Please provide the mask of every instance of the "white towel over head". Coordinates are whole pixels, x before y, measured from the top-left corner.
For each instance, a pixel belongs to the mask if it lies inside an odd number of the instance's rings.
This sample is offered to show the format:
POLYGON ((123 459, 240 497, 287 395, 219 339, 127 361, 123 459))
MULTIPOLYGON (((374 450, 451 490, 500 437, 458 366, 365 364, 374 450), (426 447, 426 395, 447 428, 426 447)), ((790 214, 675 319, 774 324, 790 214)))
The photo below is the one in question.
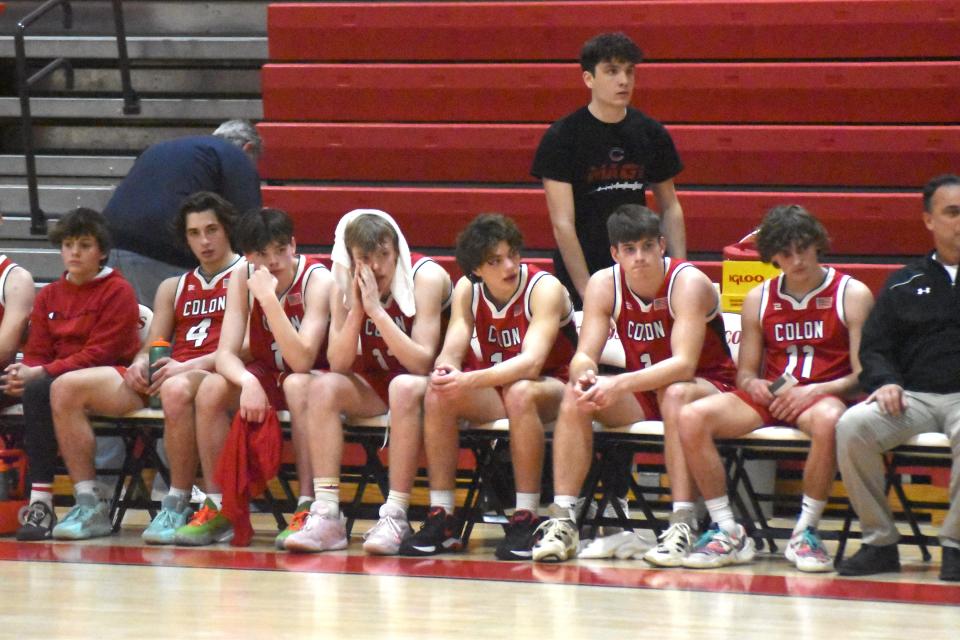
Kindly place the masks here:
POLYGON ((338 223, 336 228, 333 248, 331 253, 332 271, 336 283, 343 294, 344 304, 349 305, 350 296, 349 292, 352 285, 351 266, 351 257, 345 243, 345 230, 353 220, 362 215, 373 215, 383 218, 392 226, 397 236, 399 249, 396 269, 391 286, 391 294, 404 315, 411 317, 415 315, 415 302, 412 269, 409 247, 405 238, 395 220, 386 212, 374 209, 355 209, 345 214, 338 223))

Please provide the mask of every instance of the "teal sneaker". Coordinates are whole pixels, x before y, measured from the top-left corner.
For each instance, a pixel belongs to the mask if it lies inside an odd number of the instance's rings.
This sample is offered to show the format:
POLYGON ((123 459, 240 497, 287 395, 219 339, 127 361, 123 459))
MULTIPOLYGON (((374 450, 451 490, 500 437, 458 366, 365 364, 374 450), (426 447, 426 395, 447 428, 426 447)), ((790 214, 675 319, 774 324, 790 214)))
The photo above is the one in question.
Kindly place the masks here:
POLYGON ((188 502, 175 496, 167 495, 162 502, 160 511, 142 534, 142 539, 146 544, 166 545, 173 544, 176 530, 186 525, 192 511, 188 502))
POLYGON ((313 501, 308 501, 299 505, 294 513, 288 526, 275 537, 275 545, 278 550, 284 550, 284 541, 292 534, 301 530, 309 514, 313 501))
POLYGON ((221 514, 212 500, 207 498, 199 511, 195 513, 187 524, 177 529, 174 534, 174 544, 189 546, 205 546, 213 543, 226 542, 233 538, 233 527, 227 518, 221 514))
POLYGON ((99 500, 94 494, 81 494, 76 496, 76 504, 57 525, 53 528, 52 537, 59 540, 81 540, 109 536, 114 532, 109 516, 109 507, 107 503, 99 500))

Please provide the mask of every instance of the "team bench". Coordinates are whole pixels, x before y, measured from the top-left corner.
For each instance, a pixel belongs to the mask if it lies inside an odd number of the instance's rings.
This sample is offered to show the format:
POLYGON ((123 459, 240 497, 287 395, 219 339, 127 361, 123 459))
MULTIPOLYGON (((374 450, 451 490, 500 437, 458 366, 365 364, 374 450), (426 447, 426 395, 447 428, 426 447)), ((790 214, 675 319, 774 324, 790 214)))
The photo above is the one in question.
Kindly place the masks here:
MULTIPOLYGON (((659 421, 643 421, 620 427, 608 427, 595 422, 595 460, 587 479, 585 494, 597 496, 599 515, 609 503, 616 513, 615 517, 596 516, 584 526, 618 525, 630 528, 649 528, 659 533, 665 522, 655 516, 644 495, 658 489, 640 485, 632 473, 628 476, 633 502, 643 516, 628 517, 606 487, 617 486, 613 474, 625 472, 621 461, 644 453, 663 454, 663 424, 659 421)), ((730 494, 739 516, 758 540, 763 540, 771 551, 776 551, 776 539, 788 538, 790 530, 771 526, 762 512, 760 501, 785 497, 757 493, 746 469, 746 461, 758 459, 806 459, 810 438, 796 429, 785 427, 765 427, 745 436, 718 443, 727 470, 730 494)), ((468 539, 474 525, 483 521, 503 522, 504 511, 511 501, 508 458, 501 454, 509 444, 509 425, 506 418, 489 423, 464 426, 461 430, 461 447, 473 453, 474 466, 459 473, 459 487, 466 489, 463 508, 466 523, 463 538, 468 539)), ((162 410, 143 409, 121 417, 95 417, 93 421, 98 435, 121 436, 128 452, 122 469, 99 470, 118 477, 109 515, 117 531, 128 509, 143 508, 155 516, 157 503, 152 502, 142 472, 151 467, 166 477, 167 469, 155 448, 164 428, 162 410)), ((901 474, 905 468, 950 467, 951 454, 949 440, 945 434, 929 433, 916 436, 887 455, 887 485, 899 500, 911 531, 902 541, 918 545, 925 560, 930 558, 928 546, 936 543, 936 538, 922 533, 915 513, 916 509, 945 508, 942 503, 911 500, 902 487, 901 474)), ((343 482, 356 485, 353 499, 342 506, 350 528, 356 519, 375 519, 376 507, 363 504, 366 487, 376 485, 384 496, 388 490, 387 470, 378 453, 390 435, 388 414, 351 422, 344 427, 345 441, 361 446, 361 463, 343 466, 343 482)), ((291 512, 297 503, 289 483, 291 472, 289 467, 281 472, 280 485, 285 496, 275 496, 269 489, 263 497, 281 529, 287 523, 283 514, 291 512)), ((5 432, 23 429, 22 407, 18 405, 0 413, 0 428, 5 432)), ((848 509, 843 527, 835 536, 839 543, 837 558, 842 557, 847 539, 859 535, 852 531, 853 512, 848 509)), ((285 433, 289 434, 289 413, 278 414, 285 433)), ((548 443, 554 425, 548 425, 548 443)))

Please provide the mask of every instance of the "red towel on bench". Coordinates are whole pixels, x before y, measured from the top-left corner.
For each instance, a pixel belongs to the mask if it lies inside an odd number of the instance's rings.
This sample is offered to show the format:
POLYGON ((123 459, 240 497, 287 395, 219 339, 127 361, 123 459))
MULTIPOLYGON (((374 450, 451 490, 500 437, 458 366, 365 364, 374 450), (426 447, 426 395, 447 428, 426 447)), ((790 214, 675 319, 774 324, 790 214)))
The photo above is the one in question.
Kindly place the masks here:
POLYGON ((249 499, 263 492, 268 481, 277 475, 279 469, 282 440, 280 426, 275 410, 270 409, 263 423, 251 423, 236 414, 222 452, 218 461, 215 478, 222 490, 223 498, 221 512, 234 526, 234 535, 231 546, 249 546, 253 535, 249 509, 249 499))

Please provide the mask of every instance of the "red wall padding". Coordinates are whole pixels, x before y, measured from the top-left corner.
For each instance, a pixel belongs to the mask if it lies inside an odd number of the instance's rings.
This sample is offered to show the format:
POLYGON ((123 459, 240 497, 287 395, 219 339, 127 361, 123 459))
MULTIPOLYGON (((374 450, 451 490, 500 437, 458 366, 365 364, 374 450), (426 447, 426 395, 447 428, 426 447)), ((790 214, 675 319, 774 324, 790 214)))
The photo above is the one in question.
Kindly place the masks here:
POLYGON ((699 60, 891 58, 955 56, 960 34, 960 16, 955 0, 845 0, 829 1, 777 0, 745 2, 703 0, 682 2, 634 2, 594 1, 566 2, 418 2, 271 4, 268 10, 269 51, 271 60, 376 61, 414 61, 575 60, 584 41, 602 31, 623 30, 637 41, 649 59, 699 60))

